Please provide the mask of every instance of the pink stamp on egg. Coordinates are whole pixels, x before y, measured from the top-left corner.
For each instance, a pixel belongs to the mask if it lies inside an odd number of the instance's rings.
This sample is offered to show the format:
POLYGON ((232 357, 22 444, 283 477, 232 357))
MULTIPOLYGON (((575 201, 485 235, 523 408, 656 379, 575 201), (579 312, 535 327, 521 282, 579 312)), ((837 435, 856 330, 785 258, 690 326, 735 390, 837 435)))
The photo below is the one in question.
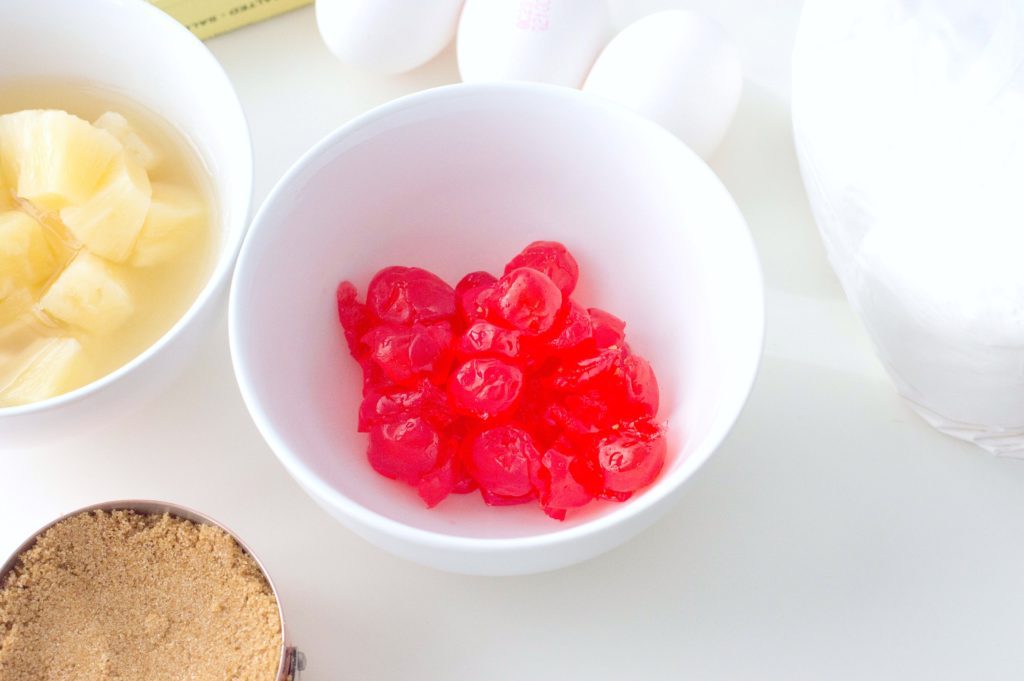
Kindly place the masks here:
POLYGON ((516 22, 516 28, 526 31, 540 32, 548 30, 550 26, 550 19, 552 3, 553 0, 522 0, 519 4, 516 22))

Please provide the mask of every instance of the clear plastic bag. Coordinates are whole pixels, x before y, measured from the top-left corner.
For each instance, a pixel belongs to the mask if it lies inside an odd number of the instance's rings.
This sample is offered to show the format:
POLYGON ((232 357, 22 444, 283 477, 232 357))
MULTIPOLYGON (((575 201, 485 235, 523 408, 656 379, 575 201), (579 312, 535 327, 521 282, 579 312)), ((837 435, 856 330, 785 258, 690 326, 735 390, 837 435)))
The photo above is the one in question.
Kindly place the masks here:
POLYGON ((794 53, 792 102, 795 142, 808 195, 831 262, 899 392, 937 429, 998 453, 1024 456, 1024 4, 1019 0, 867 0, 854 2, 807 0, 794 53))

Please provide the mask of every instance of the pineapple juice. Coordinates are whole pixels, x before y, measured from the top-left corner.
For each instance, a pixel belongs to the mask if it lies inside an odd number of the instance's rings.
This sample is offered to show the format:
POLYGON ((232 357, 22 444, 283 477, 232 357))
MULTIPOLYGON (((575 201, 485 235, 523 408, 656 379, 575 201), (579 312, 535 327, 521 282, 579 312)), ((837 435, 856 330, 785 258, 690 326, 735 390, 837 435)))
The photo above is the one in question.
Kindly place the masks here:
MULTIPOLYGON (((0 193, 0 218, 12 208, 30 215, 45 229, 46 258, 56 263, 51 272, 40 280, 21 287, 4 286, 3 232, 0 224, 0 407, 29 403, 67 392, 107 375, 132 360, 168 331, 193 302, 213 269, 216 247, 215 211, 211 179, 199 155, 180 131, 156 114, 127 99, 90 86, 60 82, 0 83, 0 115, 27 110, 50 109, 65 111, 91 124, 109 111, 120 115, 144 146, 144 162, 153 199, 145 219, 168 227, 150 239, 156 248, 143 252, 144 235, 140 233, 130 255, 108 248, 110 241, 103 241, 104 221, 62 210, 41 199, 38 203, 16 196, 17 183, 8 178, 0 193), (74 263, 77 276, 60 276, 74 263), (77 232, 63 220, 79 219, 77 232)), ((103 201, 96 199, 78 212, 88 212, 94 204, 103 209, 103 201)), ((125 211, 106 213, 119 219, 125 211)), ((99 184, 115 182, 101 177, 99 184)))

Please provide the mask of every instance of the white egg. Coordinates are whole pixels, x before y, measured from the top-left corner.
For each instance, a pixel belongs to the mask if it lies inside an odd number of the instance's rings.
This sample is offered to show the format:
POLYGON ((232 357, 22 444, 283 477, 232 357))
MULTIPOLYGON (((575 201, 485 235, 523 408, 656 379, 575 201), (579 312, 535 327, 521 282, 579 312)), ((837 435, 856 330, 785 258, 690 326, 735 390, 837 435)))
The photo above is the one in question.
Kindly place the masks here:
POLYGON ((425 63, 442 51, 454 36, 463 0, 315 0, 316 20, 322 37, 329 50, 343 62, 354 67, 382 74, 397 74, 411 70, 425 63))
POLYGON ((466 0, 459 24, 457 42, 458 65, 463 81, 510 80, 532 81, 579 87, 611 33, 610 20, 604 0, 466 0))
POLYGON ((650 15, 630 25, 610 41, 597 59, 586 80, 583 90, 615 101, 655 121, 675 134, 701 156, 707 158, 719 145, 734 116, 741 95, 743 82, 742 66, 737 50, 723 29, 711 20, 691 11, 669 10, 650 15))

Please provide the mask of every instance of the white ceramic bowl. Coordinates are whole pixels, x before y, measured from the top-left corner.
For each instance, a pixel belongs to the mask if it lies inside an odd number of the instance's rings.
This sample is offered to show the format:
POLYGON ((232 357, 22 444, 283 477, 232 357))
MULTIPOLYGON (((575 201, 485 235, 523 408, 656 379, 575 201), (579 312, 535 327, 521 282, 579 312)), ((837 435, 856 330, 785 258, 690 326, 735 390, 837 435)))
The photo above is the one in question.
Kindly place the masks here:
POLYGON ((720 444, 740 412, 756 375, 763 339, 763 293, 759 262, 743 218, 725 188, 699 157, 665 130, 624 109, 573 90, 542 85, 507 83, 451 86, 423 92, 386 104, 343 126, 314 147, 280 181, 258 213, 242 251, 232 287, 229 323, 233 359, 242 394, 258 427, 289 472, 323 507, 364 538, 404 558, 450 571, 479 574, 520 574, 556 568, 592 557, 625 541, 661 516, 681 494, 685 482, 720 444), (485 507, 477 494, 451 497, 434 509, 426 510, 413 489, 380 477, 365 461, 366 436, 355 431, 361 386, 360 369, 349 356, 336 317, 334 291, 343 278, 365 287, 375 270, 394 263, 426 267, 452 282, 469 270, 495 270, 535 238, 561 240, 577 256, 582 270, 578 298, 625 317, 628 341, 655 367, 662 390, 662 418, 669 420, 669 462, 656 483, 624 504, 595 503, 561 523, 548 519, 535 504, 499 509, 485 507))
POLYGON ((189 309, 167 333, 138 357, 109 375, 63 396, 23 406, 0 408, 0 449, 15 449, 73 435, 92 425, 109 422, 159 392, 179 371, 215 319, 246 227, 251 199, 253 166, 251 142, 244 114, 227 75, 207 48, 179 23, 147 3, 135 0, 5 0, 0 28, 0 93, 5 82, 30 82, 34 79, 61 80, 90 84, 132 100, 158 113, 189 137, 211 173, 218 211, 218 255, 207 283, 189 309))

